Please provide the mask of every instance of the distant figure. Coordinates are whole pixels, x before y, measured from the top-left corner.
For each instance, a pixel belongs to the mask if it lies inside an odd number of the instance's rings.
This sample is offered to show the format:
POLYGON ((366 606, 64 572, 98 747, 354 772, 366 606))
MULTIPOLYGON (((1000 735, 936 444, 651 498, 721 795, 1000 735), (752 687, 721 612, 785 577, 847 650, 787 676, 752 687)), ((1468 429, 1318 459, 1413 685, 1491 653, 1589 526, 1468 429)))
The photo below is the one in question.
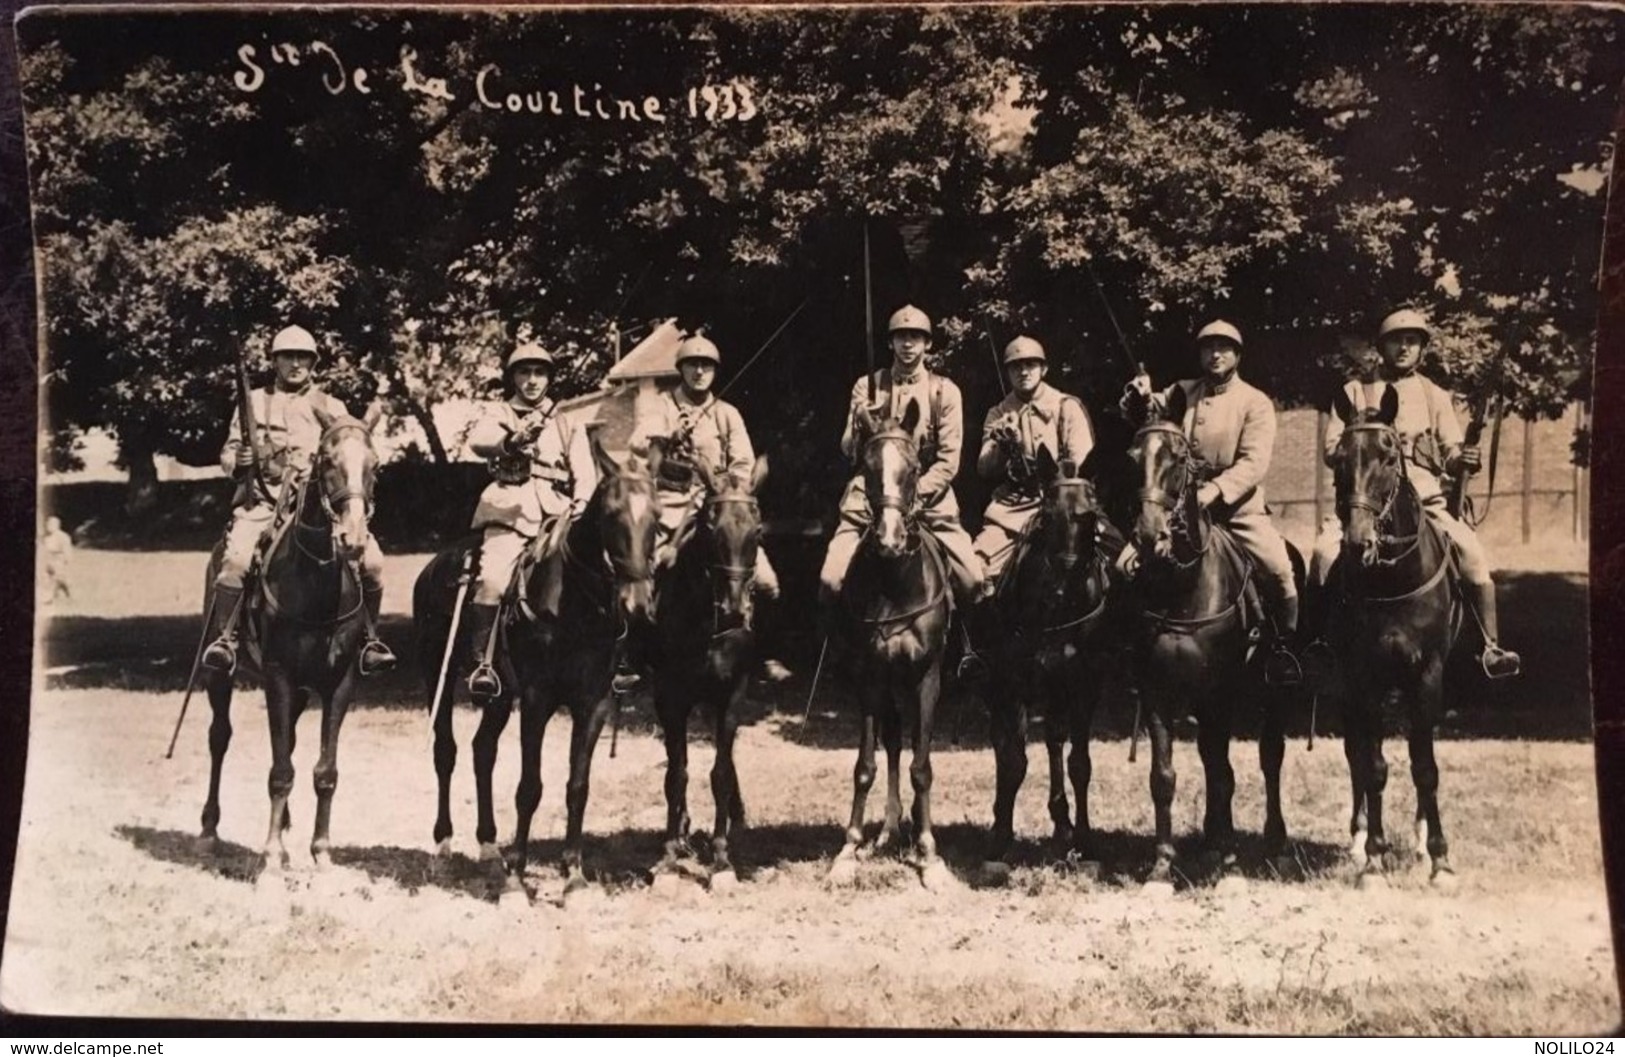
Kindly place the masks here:
POLYGON ((74 546, 71 536, 63 530, 59 517, 52 516, 47 518, 41 542, 41 552, 43 556, 43 583, 41 587, 42 604, 49 605, 59 600, 71 600, 70 577, 74 546))

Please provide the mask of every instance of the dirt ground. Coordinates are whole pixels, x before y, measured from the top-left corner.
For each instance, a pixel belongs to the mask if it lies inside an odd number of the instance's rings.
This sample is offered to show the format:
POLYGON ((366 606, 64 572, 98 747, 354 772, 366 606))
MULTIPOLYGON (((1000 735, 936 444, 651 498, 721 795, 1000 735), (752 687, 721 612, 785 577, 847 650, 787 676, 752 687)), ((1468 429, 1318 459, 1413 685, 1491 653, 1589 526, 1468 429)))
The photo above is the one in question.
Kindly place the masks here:
MULTIPOLYGON (((267 814, 268 742, 261 694, 242 689, 235 703, 236 738, 226 765, 220 850, 194 843, 207 778, 206 705, 196 699, 174 760, 162 756, 179 698, 172 687, 94 678, 78 685, 60 673, 33 703, 23 829, 0 983, 0 1005, 34 1013, 240 1018, 649 1022, 1182 1032, 1561 1034, 1608 1031, 1619 1021, 1589 743, 1464 737, 1441 743, 1442 802, 1460 887, 1440 893, 1411 862, 1413 798, 1403 740, 1389 742, 1389 814, 1400 853, 1387 891, 1356 890, 1347 856, 1347 768, 1336 738, 1290 742, 1282 791, 1297 863, 1280 875, 1249 839, 1241 851, 1249 881, 1238 893, 1214 889, 1193 839, 1201 818, 1201 772, 1189 737, 1177 746, 1181 887, 1172 897, 1148 897, 1138 883, 1152 856, 1145 752, 1130 766, 1126 739, 1096 741, 1092 810, 1105 850, 1097 878, 1052 862, 1041 744, 1018 805, 1016 867, 1004 886, 985 886, 979 867, 991 801, 994 761, 985 746, 937 740, 934 815, 954 884, 927 892, 910 866, 891 860, 862 863, 856 887, 832 890, 824 881, 849 803, 854 751, 835 689, 804 727, 798 709, 763 710, 742 733, 737 754, 750 828, 735 842, 741 885, 715 894, 694 880, 654 887, 647 873, 660 854, 664 752, 631 705, 612 759, 607 735, 596 756, 586 852, 595 887, 565 902, 558 874, 568 719, 556 719, 544 746, 544 796, 530 881, 537 899, 498 901, 474 847, 473 781, 466 747, 477 717, 459 710, 454 857, 431 856, 435 785, 424 717, 406 693, 365 701, 344 727, 331 872, 308 868, 316 720, 302 720, 288 879, 256 885, 267 814)), ((1253 834, 1263 818, 1254 743, 1235 745, 1237 824, 1253 834)), ((503 739, 496 780, 499 831, 511 833, 518 723, 503 739)), ((708 829, 710 744, 696 736, 691 751, 690 811, 708 829)), ((125 602, 131 616, 163 611, 145 598, 125 602)))

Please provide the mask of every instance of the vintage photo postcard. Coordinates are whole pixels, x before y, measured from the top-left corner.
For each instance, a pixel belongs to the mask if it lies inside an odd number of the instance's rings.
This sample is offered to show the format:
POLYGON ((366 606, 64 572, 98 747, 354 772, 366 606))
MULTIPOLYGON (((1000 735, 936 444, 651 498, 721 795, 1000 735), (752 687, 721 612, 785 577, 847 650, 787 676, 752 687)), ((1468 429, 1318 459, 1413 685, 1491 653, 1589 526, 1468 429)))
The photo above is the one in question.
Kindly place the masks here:
POLYGON ((1598 1034, 1620 1018, 1594 760, 1587 615, 1594 364, 1625 27, 1614 8, 1546 5, 1024 5, 863 7, 32 7, 16 19, 40 318, 37 604, 26 783, 0 983, 10 1013, 167 1018, 1276 1034, 1598 1034))

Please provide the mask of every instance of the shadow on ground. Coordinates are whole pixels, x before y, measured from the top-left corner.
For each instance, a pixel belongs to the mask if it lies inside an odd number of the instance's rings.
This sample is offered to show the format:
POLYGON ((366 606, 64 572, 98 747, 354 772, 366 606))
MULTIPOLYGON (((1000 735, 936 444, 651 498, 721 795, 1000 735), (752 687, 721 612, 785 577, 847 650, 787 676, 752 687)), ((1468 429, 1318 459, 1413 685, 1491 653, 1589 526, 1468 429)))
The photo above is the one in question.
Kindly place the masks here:
POLYGON ((155 860, 195 869, 231 880, 251 883, 261 871, 261 854, 244 846, 223 840, 205 841, 196 834, 140 826, 120 825, 114 829, 115 834, 155 860))

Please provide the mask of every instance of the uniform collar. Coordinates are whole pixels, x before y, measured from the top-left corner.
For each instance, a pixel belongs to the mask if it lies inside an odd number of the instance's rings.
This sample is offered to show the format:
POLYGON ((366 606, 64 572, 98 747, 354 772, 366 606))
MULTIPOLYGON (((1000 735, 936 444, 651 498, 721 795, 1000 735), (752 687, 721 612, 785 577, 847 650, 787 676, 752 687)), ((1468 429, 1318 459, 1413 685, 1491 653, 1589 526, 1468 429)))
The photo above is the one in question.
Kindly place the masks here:
POLYGON ((703 394, 703 400, 695 401, 683 387, 679 386, 671 394, 674 402, 680 409, 687 408, 698 410, 705 410, 718 401, 716 395, 709 391, 703 394))
POLYGON ((915 368, 913 372, 906 375, 902 373, 900 368, 894 365, 888 369, 890 381, 896 385, 905 385, 918 384, 924 382, 930 373, 923 362, 915 368))
POLYGON ((280 394, 288 396, 309 396, 318 391, 313 379, 297 389, 284 389, 277 380, 273 379, 269 388, 270 394, 280 394))
POLYGON ((557 402, 544 395, 542 402, 536 405, 525 404, 516 394, 508 400, 509 407, 521 416, 529 415, 539 412, 550 415, 557 402))
POLYGON ((1379 373, 1379 379, 1390 384, 1395 384, 1413 378, 1418 379, 1422 377, 1419 370, 1414 369, 1403 375, 1397 374, 1385 364, 1379 373))
POLYGON ((1050 422, 1058 413, 1060 402, 1060 392, 1046 383, 1041 381, 1031 398, 1024 400, 1016 393, 1010 394, 1019 407, 1029 408, 1040 420, 1046 423, 1050 422))
POLYGON ((1238 369, 1232 372, 1228 378, 1221 382, 1215 382, 1205 375, 1200 380, 1202 390, 1208 393, 1216 395, 1223 394, 1236 387, 1241 383, 1241 377, 1238 369))

